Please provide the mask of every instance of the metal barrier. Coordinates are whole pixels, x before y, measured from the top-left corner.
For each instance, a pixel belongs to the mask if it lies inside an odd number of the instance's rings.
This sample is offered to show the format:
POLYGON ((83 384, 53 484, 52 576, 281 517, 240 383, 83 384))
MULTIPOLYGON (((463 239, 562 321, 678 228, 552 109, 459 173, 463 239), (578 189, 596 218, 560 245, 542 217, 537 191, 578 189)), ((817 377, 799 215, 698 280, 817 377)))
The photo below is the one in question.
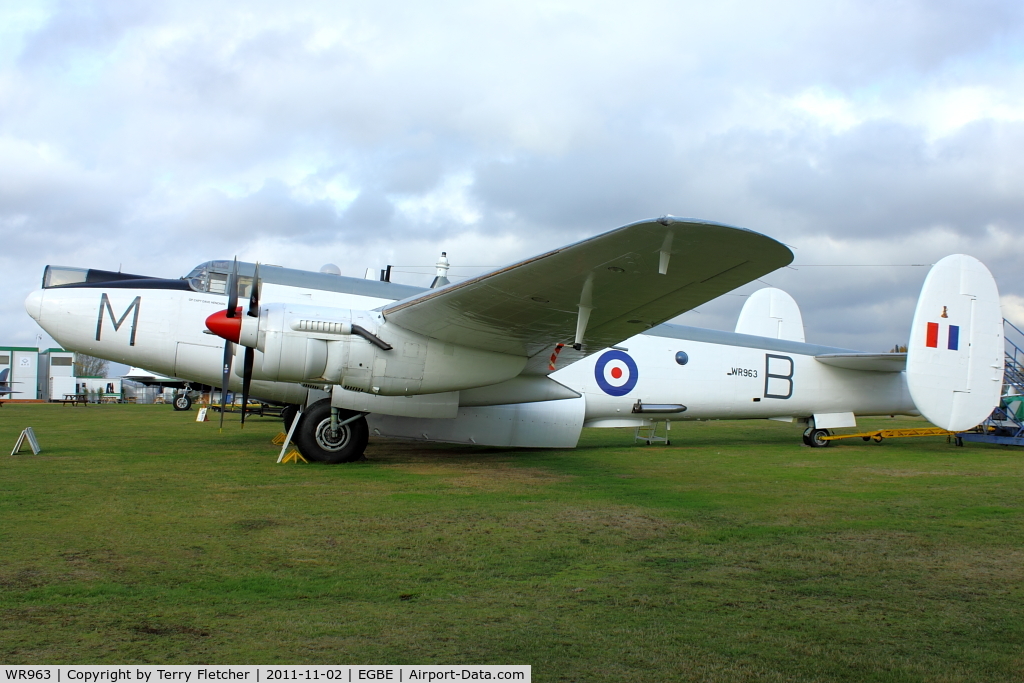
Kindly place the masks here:
POLYGON ((1001 400, 999 405, 986 420, 972 430, 958 435, 965 441, 1024 446, 1024 415, 1021 414, 1024 409, 1024 332, 1004 318, 1004 374, 1001 400))

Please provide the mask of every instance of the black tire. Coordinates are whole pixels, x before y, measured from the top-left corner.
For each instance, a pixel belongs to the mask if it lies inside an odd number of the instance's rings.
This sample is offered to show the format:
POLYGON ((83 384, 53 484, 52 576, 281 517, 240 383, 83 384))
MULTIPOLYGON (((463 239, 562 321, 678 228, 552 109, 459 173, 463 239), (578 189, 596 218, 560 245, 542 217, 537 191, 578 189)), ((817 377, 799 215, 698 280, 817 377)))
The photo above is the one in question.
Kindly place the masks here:
MULTIPOLYGON (((293 440, 307 461, 334 464, 352 462, 360 459, 368 442, 369 431, 365 417, 361 417, 339 428, 337 438, 333 440, 330 435, 330 424, 331 410, 330 399, 323 399, 314 404, 304 412, 293 436, 293 440)), ((352 411, 340 410, 338 418, 343 421, 357 414, 352 411)))
POLYGON ((830 436, 830 432, 825 429, 814 429, 808 434, 807 439, 808 442, 811 447, 820 448, 831 446, 831 441, 822 439, 824 438, 821 437, 830 436))
POLYGON ((298 411, 298 406, 289 404, 284 407, 281 412, 281 416, 284 424, 284 431, 286 432, 290 429, 293 422, 298 411))
POLYGON ((173 403, 173 407, 175 411, 190 411, 192 404, 192 400, 187 393, 177 395, 173 403))
POLYGON ((812 446, 810 439, 810 434, 813 429, 809 427, 803 432, 802 437, 802 441, 804 445, 808 446, 812 446))

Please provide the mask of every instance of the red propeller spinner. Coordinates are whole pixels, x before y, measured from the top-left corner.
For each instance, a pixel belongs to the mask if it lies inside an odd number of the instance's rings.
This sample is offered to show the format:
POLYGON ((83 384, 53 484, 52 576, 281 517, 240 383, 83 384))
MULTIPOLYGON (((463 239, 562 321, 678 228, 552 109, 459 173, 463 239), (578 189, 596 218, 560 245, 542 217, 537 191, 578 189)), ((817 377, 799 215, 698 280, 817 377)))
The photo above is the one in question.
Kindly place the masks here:
POLYGON ((234 317, 228 317, 228 310, 222 310, 214 313, 207 318, 205 323, 207 328, 216 335, 226 340, 237 343, 239 342, 242 323, 242 311, 241 307, 236 307, 234 317))

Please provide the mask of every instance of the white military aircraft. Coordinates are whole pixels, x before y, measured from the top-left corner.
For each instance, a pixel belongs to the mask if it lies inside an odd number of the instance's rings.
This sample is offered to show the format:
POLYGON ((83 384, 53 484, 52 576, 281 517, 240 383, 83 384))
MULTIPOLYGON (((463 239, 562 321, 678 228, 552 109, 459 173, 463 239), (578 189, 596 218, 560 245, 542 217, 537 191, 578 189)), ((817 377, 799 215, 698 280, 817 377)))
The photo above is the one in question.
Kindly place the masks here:
POLYGON ((866 354, 804 343, 799 308, 785 292, 768 288, 749 297, 734 334, 662 323, 792 261, 790 249, 764 235, 711 222, 665 217, 635 223, 457 284, 430 289, 261 265, 208 261, 180 281, 48 265, 41 290, 29 294, 25 308, 63 347, 194 381, 216 384, 296 408, 295 442, 307 460, 345 462, 360 458, 369 434, 422 440, 520 447, 575 447, 583 426, 628 426, 657 419, 772 418, 806 422, 805 443, 822 446, 829 429, 855 425, 855 415, 922 414, 947 429, 967 429, 984 419, 998 403, 1002 376, 1002 327, 996 285, 983 264, 962 254, 945 258, 929 273, 915 314, 908 354, 866 354), (238 295, 250 297, 247 311, 237 305, 238 295))

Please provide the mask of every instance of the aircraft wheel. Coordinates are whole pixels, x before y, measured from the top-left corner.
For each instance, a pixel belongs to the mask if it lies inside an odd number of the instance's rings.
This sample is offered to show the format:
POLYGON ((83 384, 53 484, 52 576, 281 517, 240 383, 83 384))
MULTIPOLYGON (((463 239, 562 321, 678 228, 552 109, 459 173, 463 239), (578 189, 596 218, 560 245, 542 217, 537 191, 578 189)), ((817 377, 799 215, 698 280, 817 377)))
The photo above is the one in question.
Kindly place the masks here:
POLYGON ((802 441, 804 445, 808 446, 812 446, 810 439, 810 434, 813 428, 807 428, 802 435, 802 441))
POLYGON ((284 425, 284 431, 286 432, 290 429, 293 422, 298 411, 298 406, 289 404, 282 409, 281 415, 284 425))
POLYGON ((191 409, 192 403, 192 399, 186 394, 180 394, 175 399, 173 403, 173 407, 175 411, 187 411, 191 409))
MULTIPOLYGON (((331 407, 329 399, 322 399, 305 411, 293 437, 295 442, 303 456, 311 462, 320 462, 333 464, 351 462, 360 459, 367 444, 369 435, 367 421, 362 417, 339 428, 336 434, 332 436, 330 426, 331 407)), ((342 410, 338 412, 340 422, 353 416, 355 412, 342 410)))
POLYGON ((832 442, 822 438, 831 434, 827 429, 814 429, 808 434, 807 439, 810 446, 817 448, 828 447, 832 442))

